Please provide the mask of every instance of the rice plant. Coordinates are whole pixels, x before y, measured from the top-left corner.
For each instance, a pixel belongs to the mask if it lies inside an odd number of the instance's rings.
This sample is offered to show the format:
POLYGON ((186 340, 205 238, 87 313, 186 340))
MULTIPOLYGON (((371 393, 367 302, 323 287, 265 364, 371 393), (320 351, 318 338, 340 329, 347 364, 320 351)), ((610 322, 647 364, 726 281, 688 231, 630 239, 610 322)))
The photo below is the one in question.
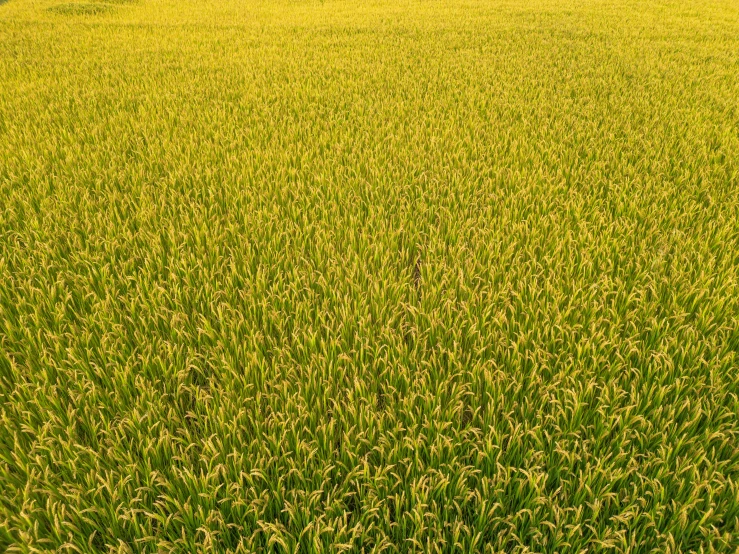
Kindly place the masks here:
POLYGON ((595 0, 323 0, 10 0, 0 5, 0 552, 482 552, 497 553, 668 552, 739 552, 739 7, 735 0, 595 0))

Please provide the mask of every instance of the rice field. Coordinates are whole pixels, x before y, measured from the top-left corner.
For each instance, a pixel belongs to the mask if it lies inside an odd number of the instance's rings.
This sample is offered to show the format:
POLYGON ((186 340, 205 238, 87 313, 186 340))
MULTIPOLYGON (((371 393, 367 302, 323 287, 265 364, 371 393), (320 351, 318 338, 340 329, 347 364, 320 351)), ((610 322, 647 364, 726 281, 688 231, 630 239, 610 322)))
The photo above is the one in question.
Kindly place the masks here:
POLYGON ((739 3, 735 0, 264 0, 7 0, 0 5, 0 552, 224 552, 739 553, 739 3))

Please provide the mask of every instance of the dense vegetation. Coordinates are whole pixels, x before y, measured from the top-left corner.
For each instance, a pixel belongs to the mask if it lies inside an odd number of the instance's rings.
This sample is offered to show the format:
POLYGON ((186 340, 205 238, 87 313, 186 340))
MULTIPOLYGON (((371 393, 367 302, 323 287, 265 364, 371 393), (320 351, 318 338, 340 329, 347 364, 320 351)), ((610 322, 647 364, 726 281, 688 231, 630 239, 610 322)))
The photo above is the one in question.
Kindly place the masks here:
POLYGON ((10 0, 0 6, 0 549, 12 552, 361 552, 739 552, 739 6, 735 1, 525 0, 334 1, 178 0, 10 0))

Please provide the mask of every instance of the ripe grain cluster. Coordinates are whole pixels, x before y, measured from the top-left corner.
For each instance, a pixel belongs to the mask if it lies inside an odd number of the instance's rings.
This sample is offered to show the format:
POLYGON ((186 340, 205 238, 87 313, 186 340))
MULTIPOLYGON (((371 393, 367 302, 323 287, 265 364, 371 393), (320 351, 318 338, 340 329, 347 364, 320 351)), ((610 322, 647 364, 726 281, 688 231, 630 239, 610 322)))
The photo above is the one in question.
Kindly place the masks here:
POLYGON ((0 5, 0 550, 11 552, 533 552, 739 552, 739 6, 735 0, 324 0, 7 0, 0 5))

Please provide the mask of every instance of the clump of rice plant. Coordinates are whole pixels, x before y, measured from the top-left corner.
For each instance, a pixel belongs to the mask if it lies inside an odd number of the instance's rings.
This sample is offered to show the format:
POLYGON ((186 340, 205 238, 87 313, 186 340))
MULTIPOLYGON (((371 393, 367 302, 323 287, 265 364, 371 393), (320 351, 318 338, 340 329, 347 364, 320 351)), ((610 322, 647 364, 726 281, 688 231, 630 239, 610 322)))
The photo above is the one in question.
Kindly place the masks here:
POLYGON ((105 3, 68 3, 66 4, 62 4, 54 5, 48 8, 49 12, 61 15, 69 15, 73 16, 82 15, 93 15, 103 13, 110 11, 113 7, 112 5, 105 3))

